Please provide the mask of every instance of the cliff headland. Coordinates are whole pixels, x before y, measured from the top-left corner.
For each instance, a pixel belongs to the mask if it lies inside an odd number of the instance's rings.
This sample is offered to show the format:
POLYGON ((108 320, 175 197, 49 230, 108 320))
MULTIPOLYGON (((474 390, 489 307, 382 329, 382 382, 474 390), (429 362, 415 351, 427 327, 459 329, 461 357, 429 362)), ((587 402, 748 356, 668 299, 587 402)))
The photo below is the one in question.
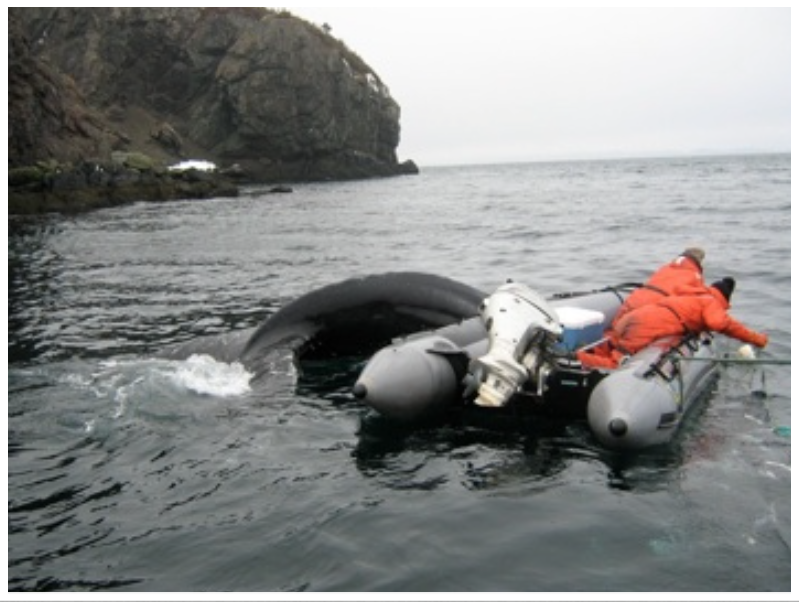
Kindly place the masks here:
POLYGON ((361 58, 330 33, 287 12, 252 8, 9 8, 9 213, 20 213, 87 208, 128 201, 236 194, 237 184, 340 180, 390 176, 419 172, 411 160, 400 164, 395 153, 400 139, 400 108, 381 79, 361 58), (211 172, 166 169, 186 159, 201 159, 219 167, 211 172))

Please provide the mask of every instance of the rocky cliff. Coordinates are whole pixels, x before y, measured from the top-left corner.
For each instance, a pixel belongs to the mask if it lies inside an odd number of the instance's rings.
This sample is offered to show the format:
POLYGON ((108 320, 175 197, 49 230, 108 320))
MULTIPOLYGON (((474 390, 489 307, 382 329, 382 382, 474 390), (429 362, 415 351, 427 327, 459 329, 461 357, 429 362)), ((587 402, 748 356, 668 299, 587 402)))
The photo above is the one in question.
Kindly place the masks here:
POLYGON ((9 76, 9 126, 8 139, 9 167, 28 165, 39 161, 56 159, 65 162, 72 162, 87 157, 107 155, 114 146, 121 145, 122 141, 106 123, 102 115, 89 107, 74 81, 46 62, 38 59, 34 53, 19 21, 16 17, 18 10, 9 9, 9 43, 8 54, 9 76))
POLYGON ((221 166, 238 166, 254 181, 348 179, 416 172, 414 164, 397 162, 400 108, 376 73, 354 53, 327 32, 287 13, 263 9, 157 8, 9 8, 9 166, 45 159, 69 160, 93 158, 105 159, 114 151, 138 151, 165 163, 187 158, 210 160, 221 166))

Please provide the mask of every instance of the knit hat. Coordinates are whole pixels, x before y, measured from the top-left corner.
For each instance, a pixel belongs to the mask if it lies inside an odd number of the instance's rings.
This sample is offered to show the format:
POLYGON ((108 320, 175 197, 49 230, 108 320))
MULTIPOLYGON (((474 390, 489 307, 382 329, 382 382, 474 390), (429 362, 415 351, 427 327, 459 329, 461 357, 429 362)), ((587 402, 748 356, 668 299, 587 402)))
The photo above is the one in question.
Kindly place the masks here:
POLYGON ((721 280, 714 283, 710 285, 720 291, 725 298, 729 301, 731 296, 735 289, 736 281, 731 277, 726 277, 721 280))
POLYGON ((702 248, 696 247, 690 247, 685 249, 681 255, 687 257, 689 257, 695 260, 697 264, 701 267, 703 263, 705 256, 705 252, 702 248))

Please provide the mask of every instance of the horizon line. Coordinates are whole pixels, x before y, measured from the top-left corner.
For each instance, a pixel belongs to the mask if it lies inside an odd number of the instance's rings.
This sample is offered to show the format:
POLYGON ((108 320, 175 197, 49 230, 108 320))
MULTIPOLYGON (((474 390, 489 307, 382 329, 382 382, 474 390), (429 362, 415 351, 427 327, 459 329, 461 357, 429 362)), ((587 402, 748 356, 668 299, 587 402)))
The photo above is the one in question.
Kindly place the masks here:
POLYGON ((418 163, 412 159, 405 159, 414 161, 421 170, 422 167, 431 168, 506 165, 515 165, 538 163, 554 163, 618 161, 640 160, 644 159, 655 160, 736 157, 774 155, 790 155, 792 151, 788 150, 759 150, 737 151, 698 151, 690 153, 673 154, 661 153, 649 153, 623 155, 559 157, 551 158, 523 159, 491 159, 446 163, 418 163))

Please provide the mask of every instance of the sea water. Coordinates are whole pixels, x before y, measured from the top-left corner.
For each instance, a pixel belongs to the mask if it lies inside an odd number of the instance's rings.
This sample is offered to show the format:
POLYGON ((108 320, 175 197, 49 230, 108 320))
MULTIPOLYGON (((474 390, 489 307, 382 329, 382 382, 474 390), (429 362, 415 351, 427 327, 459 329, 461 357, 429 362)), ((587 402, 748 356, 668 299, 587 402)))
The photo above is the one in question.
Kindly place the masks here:
POLYGON ((356 362, 332 362, 298 373, 289 356, 276 361, 265 387, 253 387, 244 367, 197 356, 184 361, 159 360, 155 354, 171 344, 253 327, 289 301, 318 287, 358 275, 406 270, 433 272, 490 291, 511 278, 548 295, 637 281, 688 246, 704 247, 708 282, 731 274, 738 282, 731 313, 772 338, 762 357, 790 358, 791 210, 789 154, 426 168, 418 176, 355 182, 293 185, 294 194, 274 195, 250 187, 238 198, 130 205, 79 215, 9 220, 8 389, 9 590, 50 591, 602 591, 790 591, 790 366, 725 366, 717 386, 667 447, 634 453, 610 452, 597 444, 585 423, 545 421, 524 429, 400 427, 365 410, 348 393, 360 367, 356 362))

